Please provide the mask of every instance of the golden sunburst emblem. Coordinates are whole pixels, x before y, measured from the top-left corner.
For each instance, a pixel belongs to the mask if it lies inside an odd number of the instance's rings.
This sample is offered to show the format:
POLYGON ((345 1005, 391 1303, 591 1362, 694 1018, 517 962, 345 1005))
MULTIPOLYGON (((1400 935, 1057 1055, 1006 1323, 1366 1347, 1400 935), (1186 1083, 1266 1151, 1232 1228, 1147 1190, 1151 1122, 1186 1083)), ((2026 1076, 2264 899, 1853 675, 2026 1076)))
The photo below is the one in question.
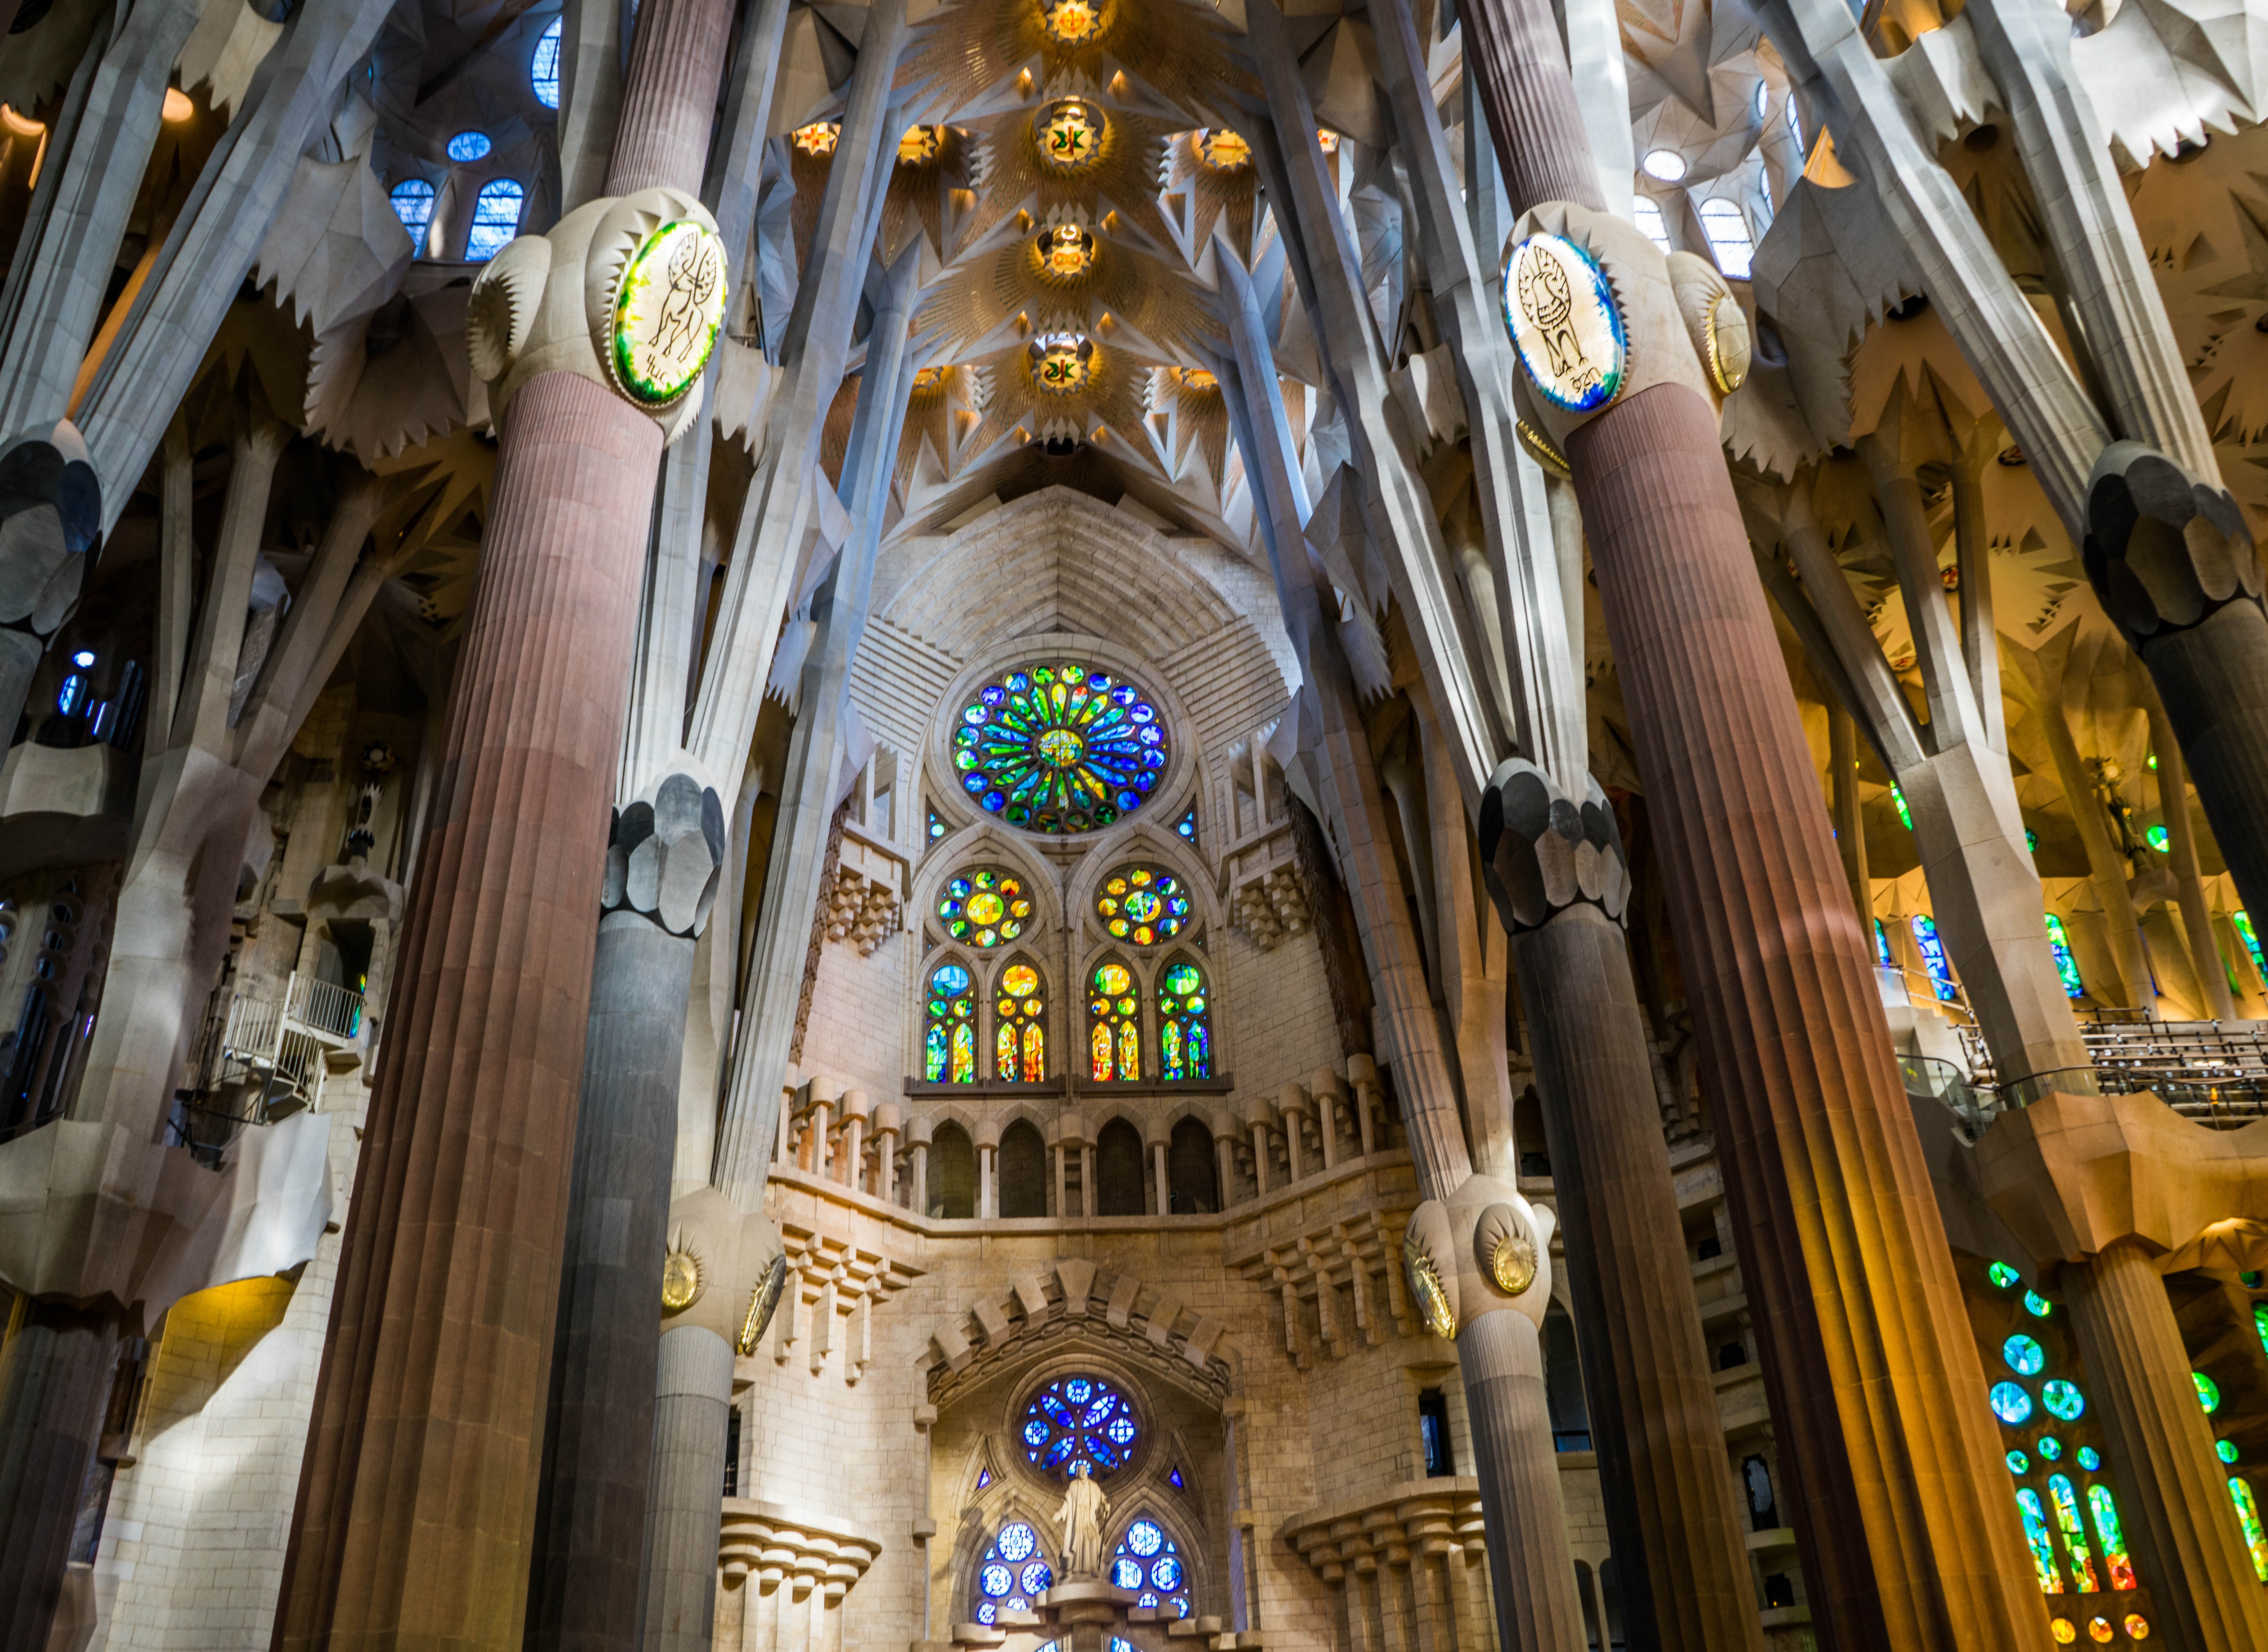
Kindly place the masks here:
POLYGON ((816 157, 832 156, 839 142, 841 126, 837 122, 816 121, 795 129, 791 135, 791 142, 797 150, 808 156, 816 157))
POLYGON ((1039 389, 1052 394, 1069 395, 1085 387, 1091 375, 1094 349, 1093 341, 1078 334, 1060 333, 1042 335, 1027 347, 1034 382, 1039 389))
POLYGON ((1199 368, 1179 367, 1172 370, 1176 379, 1185 391, 1200 393, 1217 392, 1219 387, 1219 382, 1216 375, 1210 371, 1199 368))
POLYGON ((754 1288, 736 1345, 736 1353, 744 1357, 754 1355, 777 1311, 787 1278, 787 1261, 784 1254, 776 1255, 754 1288))
POLYGON ((1098 40, 1107 28, 1114 9, 1109 0, 1045 0, 1040 9, 1040 26, 1047 38, 1061 45, 1089 45, 1098 40))
POLYGON ((1413 1246, 1405 1251, 1405 1274, 1422 1322, 1431 1334, 1446 1339, 1454 1339, 1456 1333, 1456 1320, 1433 1258, 1413 1246))
POLYGON ((1038 264, 1038 273, 1051 283, 1061 283, 1082 279, 1092 271, 1096 258, 1096 241, 1093 234, 1081 225, 1066 223, 1040 232, 1034 243, 1034 253, 1038 264))
POLYGON ((702 1293, 705 1283, 703 1264, 697 1252, 681 1240, 667 1254, 664 1266, 661 1294, 665 1309, 671 1312, 680 1311, 691 1305, 702 1293))
POLYGON ((1108 126, 1101 112, 1082 99, 1070 97, 1057 101, 1042 112, 1035 128, 1039 158, 1052 171, 1067 173, 1085 169, 1101 157, 1108 126))
POLYGON ((1236 171, 1249 165, 1252 159, 1251 146, 1239 134, 1228 128, 1202 128, 1197 136, 1196 144, 1198 156, 1206 165, 1218 172, 1236 171))
POLYGON ((923 165, 936 158, 943 148, 943 127, 936 125, 917 125, 909 128, 900 140, 897 150, 897 164, 914 165, 923 165))

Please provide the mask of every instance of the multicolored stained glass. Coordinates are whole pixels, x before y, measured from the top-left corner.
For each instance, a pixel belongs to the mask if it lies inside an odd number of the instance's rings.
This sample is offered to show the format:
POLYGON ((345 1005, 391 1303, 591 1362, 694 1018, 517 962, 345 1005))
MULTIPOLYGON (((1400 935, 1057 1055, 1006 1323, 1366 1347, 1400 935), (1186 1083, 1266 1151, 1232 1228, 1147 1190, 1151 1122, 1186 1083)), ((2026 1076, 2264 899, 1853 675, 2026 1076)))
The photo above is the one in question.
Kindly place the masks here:
POLYGON ((1040 1083, 1046 1077, 1044 1010, 1045 1006, 1042 979, 1035 967, 1020 959, 1008 965, 1001 973, 995 1008, 995 1076, 1000 1080, 1040 1083))
POLYGON ((2078 1632, 2076 1627, 2068 1619, 2054 1618, 2051 1624, 2051 1633, 2055 1642, 2059 1645, 2067 1645, 2075 1641, 2078 1632))
POLYGON ((2036 1492, 2028 1487, 2017 1490, 2016 1494, 2027 1540, 2035 1564, 2036 1578, 2043 1593, 2052 1595, 2065 1593, 2065 1582, 2056 1566, 2054 1552, 2046 1521, 2044 1507, 2036 1492))
POLYGON ((1162 1076, 1168 1081, 1211 1077, 1208 999, 1203 971, 1184 956, 1169 963, 1159 977, 1160 1043, 1162 1076))
POLYGON ((929 974, 924 1051, 925 1079, 932 1083, 972 1083, 976 1078, 974 980, 967 967, 949 962, 936 966, 929 974))
POLYGON ((2059 1460, 2063 1453, 2063 1444, 2055 1435, 2042 1435, 2036 1443, 2036 1447, 2043 1458, 2051 1462, 2059 1460))
POLYGON ((2009 1289, 2021 1282, 2021 1275, 2011 1266, 2000 1261, 1993 1261, 1988 1268, 1988 1279, 1997 1288, 2004 1289, 2009 1289))
POLYGON ((2072 1482, 2066 1476, 2059 1473, 2051 1476, 2048 1483, 2058 1526, 2063 1538, 2071 1574, 2080 1593, 2098 1592, 2098 1585, 2086 1531, 2080 1518, 2077 1499, 2072 1482))
POLYGON ((2231 922, 2252 958, 2256 968, 2264 978, 2268 978, 2268 957, 2264 957, 2263 945, 2245 909, 2236 909, 2230 914, 2231 922))
POLYGON ((1191 902, 1176 877, 1158 869, 1138 865, 1122 869, 1107 878, 1096 899, 1096 910, 1110 936, 1145 947, 1179 935, 1191 911, 1191 902))
POLYGON ((1132 1523, 1115 1550, 1109 1581, 1118 1589, 1138 1591, 1137 1604, 1146 1608, 1170 1607, 1177 1618, 1189 1618, 1192 1609, 1186 1569, 1174 1544, 1160 1524, 1146 1516, 1132 1523))
POLYGON ((2027 1391, 2016 1383, 2003 1381, 1993 1385, 1988 1396, 1992 1407, 2000 1421, 2011 1427, 2021 1427, 2033 1413, 2033 1401, 2027 1391))
POLYGON ((2132 1640, 2140 1641, 2149 1638, 2151 1629, 2148 1621, 2139 1614, 2130 1613, 2124 1618, 2123 1626, 2128 1636, 2132 1640))
POLYGON ((1033 907, 1018 877, 997 867, 976 867, 955 877, 947 882, 937 903, 937 914, 950 937, 980 948, 990 948, 1018 938, 1032 914, 1033 907))
POLYGON ((2021 1333, 2007 1338, 2003 1347, 2004 1360, 2012 1369, 2023 1376, 2037 1376, 2045 1365, 2045 1351, 2034 1338, 2021 1333))
POLYGON ((2075 1455, 2078 1465, 2084 1472, 2094 1472, 2101 1468, 2101 1455, 2092 1447, 2081 1447, 2075 1455))
POLYGON ((2097 1482, 2088 1487, 2087 1500, 2114 1590, 2135 1590, 2137 1582, 2123 1533, 2123 1527, 2110 1488, 2097 1482))
POLYGON ((2249 1483, 2241 1477, 2231 1476, 2228 1483, 2244 1542, 2259 1581, 2268 1584, 2268 1532, 2264 1532, 2255 1495, 2249 1483))
MULTIPOLYGON (((1874 928, 1877 961, 1880 966, 1885 968, 1895 967, 1895 962, 1885 928, 1878 917, 1874 921, 1874 928)), ((2004 1266, 1997 1263, 1996 1267, 2004 1266)))
POLYGON ((1139 1436, 1141 1428, 1125 1395, 1102 1378, 1081 1373, 1048 1383, 1029 1401, 1019 1432, 1029 1462, 1043 1472, 1065 1480, 1082 1472, 1101 1479, 1126 1465, 1139 1436))
POLYGON ((1910 920, 1910 927, 1940 1002, 1955 1002, 1958 995, 1949 959, 1940 941, 1933 918, 1926 914, 1916 914, 1910 920))
POLYGON ((2090 1640, 2099 1644, 2107 1644, 2112 1641, 2115 1633, 2112 1625, 2107 1618, 2099 1615, 2088 1619, 2088 1631, 2090 1640))
POLYGON ((2154 824, 2146 828, 2145 838, 2150 848, 2160 853, 2169 853, 2169 832, 2163 824, 2154 824))
POLYGON ((2217 1383, 2206 1374, 2200 1371, 2192 1373, 2193 1381, 2201 1407, 2209 1414, 2217 1411, 2221 1402, 2221 1397, 2217 1383))
POLYGON ((981 807, 1013 826, 1042 833, 1078 833, 1109 826, 1145 801, 1167 766, 1167 742, 1161 717, 1138 687, 1072 661, 1015 671, 984 686, 965 707, 954 738, 954 762, 963 787, 981 807))
POLYGON ((2011 1450, 2006 1455, 2007 1464, 2012 1472, 2020 1476, 2028 1472, 2030 1465, 2029 1457, 2020 1450, 2011 1450))
POLYGON ((2062 1378, 2043 1384, 2041 1394, 2042 1402, 2051 1415, 2066 1422, 2075 1421, 2085 1411, 2085 1398, 2076 1384, 2062 1378))
POLYGON ((1089 1002, 1091 1072, 1097 1082, 1139 1080, 1141 1073, 1138 1007, 1132 973, 1123 963, 1110 959, 1098 966, 1091 977, 1092 995, 1089 1002))
POLYGON ((2085 988, 2073 952, 2063 921, 2056 914, 2045 914, 2045 925, 2051 949, 2061 982, 2068 998, 2077 999, 2084 995, 2085 988))
POLYGON ((995 1624, 1001 1611, 1027 1612, 1035 1610, 1036 1597, 1052 1584, 1053 1574, 1033 1525, 1019 1519, 1004 1524, 976 1568, 974 1619, 987 1626, 995 1624))
POLYGON ((2051 1315, 2053 1303, 2037 1292, 2027 1289, 2023 1300, 2026 1311, 2036 1318, 2045 1318, 2051 1315))
POLYGON ((1905 830, 1911 832, 1914 828, 1910 809, 1901 789, 1894 785, 1890 789, 1890 795, 1902 825, 1905 830))

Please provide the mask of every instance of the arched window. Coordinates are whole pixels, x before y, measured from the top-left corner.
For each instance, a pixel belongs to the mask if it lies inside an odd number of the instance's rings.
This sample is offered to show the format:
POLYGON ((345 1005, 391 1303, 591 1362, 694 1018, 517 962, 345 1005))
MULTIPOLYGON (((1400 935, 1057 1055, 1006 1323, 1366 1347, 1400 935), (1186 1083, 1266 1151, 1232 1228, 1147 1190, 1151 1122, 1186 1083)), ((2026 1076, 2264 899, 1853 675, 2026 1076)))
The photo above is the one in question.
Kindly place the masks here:
POLYGON ((1951 966, 1933 919, 1928 914, 1917 914, 1911 919, 1911 929, 1939 999, 1943 1002, 1956 1002, 1958 995, 1951 966))
POLYGON ((1095 899, 1097 914, 1112 937, 1141 947, 1170 939, 1181 932, 1191 912, 1191 902, 1176 877, 1154 866, 1134 865, 1119 869, 1106 879, 1095 899))
POLYGON ((1167 1082, 1211 1077, 1208 1001, 1204 973, 1184 954, 1172 960, 1160 973, 1158 1003, 1161 1076, 1167 1082))
POLYGON ((1117 1546, 1111 1563, 1110 1580, 1116 1589, 1139 1590, 1137 1604, 1143 1607, 1170 1607, 1177 1618, 1189 1618, 1192 1610, 1188 1574, 1174 1543, 1158 1522, 1145 1515, 1131 1523, 1117 1546))
POLYGON ((2044 917, 2047 935, 2060 980, 2068 998, 2076 999, 2085 995, 2084 984, 2070 945, 2068 935, 2063 921, 2056 914, 2047 913, 2044 917))
POLYGON ((971 1083, 976 1079, 976 1005, 971 973, 960 963, 946 961, 933 966, 929 976, 924 1046, 924 1078, 931 1083, 971 1083))
POLYGON ((1663 215, 1659 205, 1649 198, 1641 195, 1634 198, 1632 210, 1633 220, 1637 227, 1665 253, 1674 250, 1663 215))
POLYGON ((1210 1129, 1196 1118, 1183 1118, 1173 1127, 1167 1154, 1169 1192, 1167 1208, 1171 1214, 1212 1214, 1220 1208, 1214 1136, 1210 1129))
POLYGON ((1139 1132, 1123 1120, 1113 1120, 1100 1131, 1096 1145, 1097 1214, 1102 1215, 1138 1215, 1145 1213, 1144 1148, 1139 1132))
POLYGON ((1035 967, 1020 957, 1001 971, 995 1008, 995 1076, 1001 1081, 1042 1082, 1046 1076, 1043 980, 1035 967))
POLYGON ((998 1152, 998 1214, 1003 1217, 1044 1217, 1047 1214, 1048 1152, 1039 1130, 1027 1121, 1016 1120, 1003 1132, 998 1152))
POLYGON ((1138 1008, 1133 975, 1125 964, 1110 958, 1096 966, 1091 978, 1090 1019, 1091 1077, 1099 1082, 1138 1080, 1141 1076, 1138 1008))
POLYGON ((524 199, 523 187, 514 180, 498 179, 483 185, 477 195, 466 254, 468 261, 483 261, 492 257, 516 236, 524 199))
POLYGON ((928 1214, 931 1217, 965 1219, 976 1215, 976 1159, 970 1138, 959 1125, 947 1121, 936 1127, 929 1150, 927 1164, 928 1214))
POLYGON ((555 17, 539 36, 531 61, 530 76, 532 88, 537 101, 547 108, 558 109, 561 94, 561 70, 560 59, 563 17, 555 17))
POLYGON ((1141 691, 1106 672, 1072 662, 1035 664, 984 685, 964 708, 954 736, 954 763, 964 788, 981 808, 1022 829, 1048 833, 1078 833, 1107 826, 1144 804, 1166 767, 1167 745, 1160 715, 1141 691))
POLYGON ((1067 1481, 1082 1466, 1097 1479, 1107 1478, 1127 1462, 1140 1435, 1140 1425, 1124 1395, 1105 1379, 1081 1373, 1049 1383, 1029 1401, 1020 1432, 1029 1464, 1047 1475, 1067 1481))
POLYGON ((1699 209, 1699 219, 1720 271, 1729 279, 1750 279, 1754 244, 1745 217, 1737 202, 1716 196, 1705 202, 1699 209))
POLYGON ((976 947, 987 949, 1012 941, 1020 936, 1033 912, 1032 903, 1017 877, 998 867, 970 867, 947 882, 937 903, 936 912, 948 936, 976 947))
POLYGON ((977 1566, 973 1588, 975 1621, 992 1625, 1002 1610, 1022 1612, 1034 1609, 1035 1597, 1049 1587, 1054 1576, 1034 1525, 1012 1518, 1001 1525, 977 1566))
POLYGON ((395 184, 388 194, 394 212, 411 239, 419 254, 424 253, 436 198, 435 186, 423 179, 410 178, 395 184))

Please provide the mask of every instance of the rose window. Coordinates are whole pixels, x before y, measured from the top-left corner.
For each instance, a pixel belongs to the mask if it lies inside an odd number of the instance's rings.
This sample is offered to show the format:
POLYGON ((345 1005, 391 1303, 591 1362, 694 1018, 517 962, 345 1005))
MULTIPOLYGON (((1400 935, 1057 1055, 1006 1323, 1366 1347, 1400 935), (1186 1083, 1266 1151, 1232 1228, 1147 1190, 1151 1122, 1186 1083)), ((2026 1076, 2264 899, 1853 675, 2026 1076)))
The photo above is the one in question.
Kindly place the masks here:
POLYGON ((1146 801, 1166 767, 1166 740, 1159 712, 1135 686, 1073 662, 1015 671, 982 688, 964 709, 953 738, 953 760, 965 790, 983 809, 1017 826, 1041 833, 1075 833, 1108 826, 1146 801))
POLYGON ((1096 912, 1113 937, 1146 946, 1179 934, 1192 910, 1189 898, 1175 877, 1152 867, 1135 866, 1120 870, 1107 879, 1096 899, 1096 912))
POLYGON ((1027 1459, 1035 1467, 1066 1481, 1083 1467, 1095 1477, 1106 1476, 1125 1465, 1141 1431, 1129 1402, 1118 1390, 1101 1379, 1082 1374, 1048 1384, 1029 1402, 1020 1432, 1027 1459))
POLYGON ((936 913, 952 938, 982 948, 990 948, 1018 938, 1032 914, 1032 903, 1016 877, 998 868, 976 868, 951 878, 939 899, 936 913))
POLYGON ((1001 1611, 1025 1612, 1035 1610, 1036 1598, 1054 1581, 1051 1568, 1041 1549, 1034 1526, 1019 1519, 1005 1523, 976 1568, 975 1620, 988 1625, 995 1624, 1001 1611))
POLYGON ((1189 1618, 1192 1609, 1186 1569, 1171 1538, 1156 1521, 1145 1517, 1133 1522, 1116 1547, 1110 1568, 1110 1582, 1118 1589, 1138 1591, 1137 1604, 1143 1607, 1170 1607, 1178 1618, 1189 1618))

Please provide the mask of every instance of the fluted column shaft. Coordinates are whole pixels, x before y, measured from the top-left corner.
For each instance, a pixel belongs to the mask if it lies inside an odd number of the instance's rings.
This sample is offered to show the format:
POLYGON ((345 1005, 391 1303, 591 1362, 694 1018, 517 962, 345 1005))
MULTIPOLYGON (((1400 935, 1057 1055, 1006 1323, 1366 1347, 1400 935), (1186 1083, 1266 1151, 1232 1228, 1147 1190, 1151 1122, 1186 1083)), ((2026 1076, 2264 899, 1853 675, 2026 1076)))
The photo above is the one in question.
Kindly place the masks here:
POLYGON ((621 195, 660 184, 697 192, 704 172, 734 7, 728 0, 648 0, 637 20, 637 33, 623 89, 615 143, 609 162, 604 193, 621 195))
POLYGON ((733 1351, 725 1340, 704 1327, 683 1325, 661 1336, 652 1433, 651 1516, 646 1527, 646 1584, 641 1612, 643 1652, 710 1652, 712 1634, 722 1486, 733 1370, 733 1351))
POLYGON ((2268 615, 2257 599, 2238 599, 2215 612, 2201 624, 2151 641, 2142 654, 2224 860, 2245 906, 2252 913, 2268 911, 2268 615))
POLYGON ((1539 1334, 1535 1322, 1518 1311, 1501 1308, 1476 1315, 1459 1328, 1456 1343, 1480 1488, 1500 1643, 1506 1648, 1566 1652, 1587 1646, 1586 1634, 1566 1543, 1565 1515, 1549 1413, 1539 1334))
POLYGON ((507 406, 479 578, 448 723, 442 789, 414 885, 390 1033, 365 1137, 277 1618, 277 1647, 515 1649, 519 1646, 603 858, 659 432, 653 421, 590 380, 561 371, 531 379, 507 406))
POLYGON ((667 1222, 685 1023, 696 945, 694 936, 672 935, 644 913, 611 911, 600 921, 557 1323, 554 1333, 549 1406, 528 1591, 527 1648, 626 1652, 638 1645, 638 1612, 667 1222))
POLYGON ((47 1652, 81 1494, 103 1421, 119 1343, 119 1324, 114 1314, 35 1300, 0 1357, 0 1652, 47 1652))
POLYGON ((1579 903, 1512 942, 1529 1032, 1601 1475, 1631 1642, 1676 1651, 1763 1647, 1742 1526, 1726 1465, 1722 1425, 1697 1309, 1638 1007, 1622 931, 1595 907, 1579 903))
POLYGON ((2064 1268, 2062 1281, 2104 1437, 2111 1475, 2124 1501, 2123 1527, 2138 1569, 2158 1604, 2158 1632, 2176 1652, 2230 1652, 2268 1646, 2268 1603, 2255 1576, 2214 1453, 2213 1434, 2190 1376, 2190 1363, 2163 1281, 2141 1240, 2129 1235, 2088 1260, 2064 1268))

